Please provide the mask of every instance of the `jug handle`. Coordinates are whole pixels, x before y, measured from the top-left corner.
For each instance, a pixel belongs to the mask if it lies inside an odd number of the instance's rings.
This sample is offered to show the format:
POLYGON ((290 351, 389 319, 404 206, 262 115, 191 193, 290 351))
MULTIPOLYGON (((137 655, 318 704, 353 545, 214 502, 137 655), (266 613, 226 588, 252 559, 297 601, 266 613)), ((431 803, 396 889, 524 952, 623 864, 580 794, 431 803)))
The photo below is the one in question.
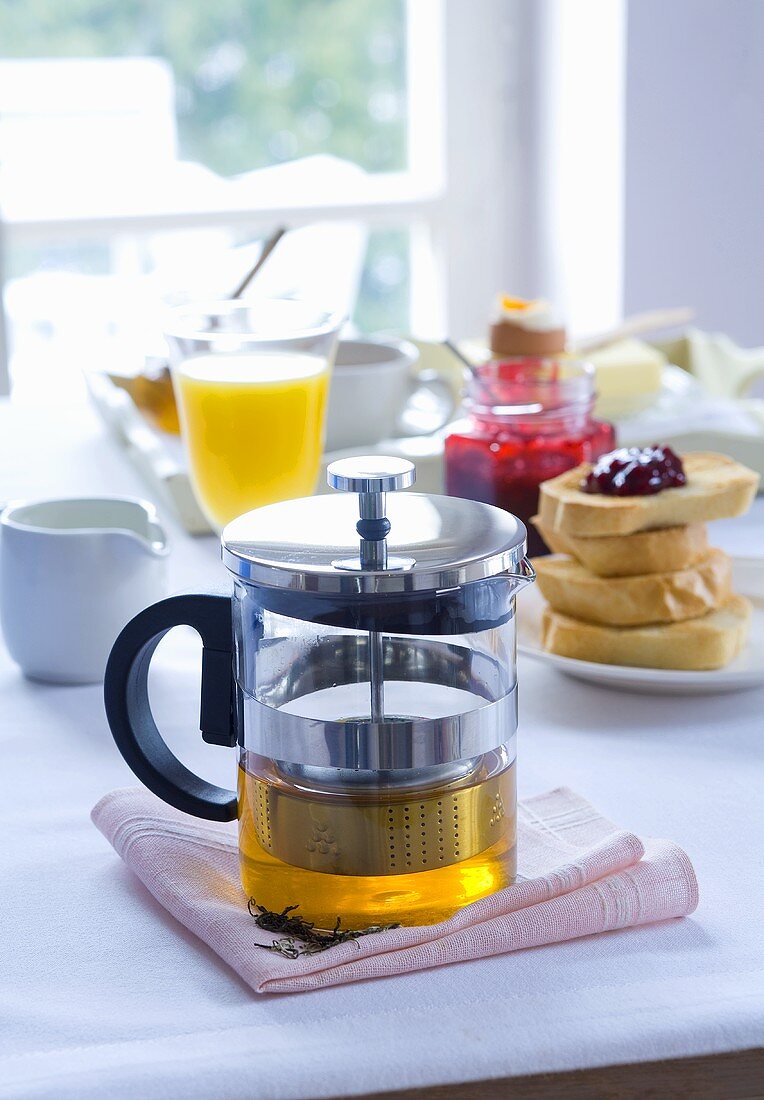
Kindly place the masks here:
POLYGON ((237 817, 237 793, 206 782, 185 767, 169 749, 158 730, 151 711, 148 695, 148 671, 153 654, 162 637, 174 626, 189 625, 200 634, 203 644, 200 725, 203 739, 208 743, 233 747, 236 743, 234 680, 232 665, 232 605, 230 596, 210 594, 184 594, 167 598, 143 610, 124 627, 111 650, 104 679, 104 703, 111 732, 122 755, 137 777, 156 795, 179 810, 205 819, 227 821, 237 817))

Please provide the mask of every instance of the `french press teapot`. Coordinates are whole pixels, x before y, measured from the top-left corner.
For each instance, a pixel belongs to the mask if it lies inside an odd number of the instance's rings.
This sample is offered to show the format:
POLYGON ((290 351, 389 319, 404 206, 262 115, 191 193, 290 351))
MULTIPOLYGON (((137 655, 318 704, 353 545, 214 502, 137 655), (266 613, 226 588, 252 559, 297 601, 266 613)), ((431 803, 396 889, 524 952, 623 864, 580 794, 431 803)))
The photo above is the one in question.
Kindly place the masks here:
POLYGON ((516 870, 515 744, 517 720, 514 595, 534 577, 525 555, 524 524, 505 511, 474 501, 414 493, 393 493, 415 483, 414 465, 404 460, 377 456, 339 460, 328 468, 328 482, 338 493, 272 504, 240 516, 222 534, 222 559, 234 579, 232 595, 179 595, 141 611, 124 629, 113 647, 105 677, 106 712, 115 741, 134 773, 158 796, 188 814, 222 821, 238 817, 241 875, 245 893, 273 910, 299 903, 301 914, 321 927, 360 927, 397 921, 410 924, 437 923, 465 905, 512 883, 516 870), (238 793, 211 785, 186 769, 164 744, 151 715, 147 692, 148 665, 162 634, 179 623, 195 627, 203 641, 200 727, 205 741, 238 749, 238 793))

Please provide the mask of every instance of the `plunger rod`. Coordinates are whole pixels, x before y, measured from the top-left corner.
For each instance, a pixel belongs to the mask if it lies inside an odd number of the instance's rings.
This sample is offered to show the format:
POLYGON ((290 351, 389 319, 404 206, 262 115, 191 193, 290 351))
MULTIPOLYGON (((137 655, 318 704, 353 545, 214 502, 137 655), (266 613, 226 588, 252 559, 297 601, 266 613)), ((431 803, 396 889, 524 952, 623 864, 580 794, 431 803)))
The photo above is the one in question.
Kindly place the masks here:
MULTIPOLYGON (((379 632, 371 631, 369 637, 370 689, 371 697, 371 719, 375 722, 382 721, 384 716, 384 663, 383 638, 379 632)), ((383 539, 377 540, 361 539, 360 550, 361 565, 363 569, 385 569, 387 565, 387 542, 383 539)), ((385 516, 385 493, 359 493, 360 516, 362 520, 378 520, 385 516)))
MULTIPOLYGON (((337 460, 329 464, 327 471, 327 482, 333 488, 348 492, 358 492, 360 518, 355 526, 360 540, 358 567, 363 571, 384 571, 388 568, 387 545, 386 541, 391 525, 386 515, 386 493, 407 488, 415 483, 415 465, 406 459, 372 455, 337 460)), ((379 632, 370 631, 368 636, 371 719, 376 722, 384 720, 384 654, 383 637, 379 632)), ((407 559, 405 563, 397 562, 396 568, 408 567, 415 562, 407 559)))
POLYGON ((375 722, 383 721, 385 705, 384 698, 384 668, 383 639, 379 632, 371 631, 369 635, 370 657, 371 720, 375 722))

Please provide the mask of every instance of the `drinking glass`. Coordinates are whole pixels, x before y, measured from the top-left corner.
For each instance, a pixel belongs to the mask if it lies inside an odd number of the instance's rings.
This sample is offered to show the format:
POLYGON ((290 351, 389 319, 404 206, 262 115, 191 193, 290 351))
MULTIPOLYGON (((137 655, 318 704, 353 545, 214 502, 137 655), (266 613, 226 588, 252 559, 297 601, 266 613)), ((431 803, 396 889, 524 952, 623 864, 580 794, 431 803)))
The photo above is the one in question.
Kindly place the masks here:
POLYGON ((343 316, 306 301, 291 299, 262 299, 247 302, 229 301, 181 307, 174 311, 167 332, 174 389, 194 488, 202 510, 213 528, 220 531, 233 518, 256 507, 313 493, 322 455, 329 377, 343 316))

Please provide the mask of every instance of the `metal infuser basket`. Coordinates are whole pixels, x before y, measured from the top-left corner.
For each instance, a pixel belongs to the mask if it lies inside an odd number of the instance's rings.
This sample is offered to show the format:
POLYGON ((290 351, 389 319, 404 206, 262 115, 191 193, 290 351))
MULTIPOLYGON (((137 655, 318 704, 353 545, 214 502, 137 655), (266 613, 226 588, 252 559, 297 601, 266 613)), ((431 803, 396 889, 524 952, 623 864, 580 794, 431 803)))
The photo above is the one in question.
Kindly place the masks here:
POLYGON ((234 577, 233 598, 201 596, 170 617, 215 634, 214 644, 206 642, 202 694, 202 732, 206 740, 239 746, 238 795, 205 784, 174 760, 159 736, 141 692, 151 650, 168 621, 168 600, 137 617, 116 643, 107 675, 107 709, 115 739, 133 768, 149 787, 177 807, 204 817, 237 817, 244 889, 276 908, 297 902, 310 919, 372 922, 437 920, 470 901, 510 882, 514 876, 516 683, 514 597, 533 575, 524 557, 525 527, 508 513, 476 502, 411 493, 387 495, 414 483, 414 466, 402 460, 374 457, 334 462, 327 477, 339 494, 271 505, 234 520, 222 533, 223 561, 234 577), (233 659, 220 643, 227 624, 233 635, 233 659))

